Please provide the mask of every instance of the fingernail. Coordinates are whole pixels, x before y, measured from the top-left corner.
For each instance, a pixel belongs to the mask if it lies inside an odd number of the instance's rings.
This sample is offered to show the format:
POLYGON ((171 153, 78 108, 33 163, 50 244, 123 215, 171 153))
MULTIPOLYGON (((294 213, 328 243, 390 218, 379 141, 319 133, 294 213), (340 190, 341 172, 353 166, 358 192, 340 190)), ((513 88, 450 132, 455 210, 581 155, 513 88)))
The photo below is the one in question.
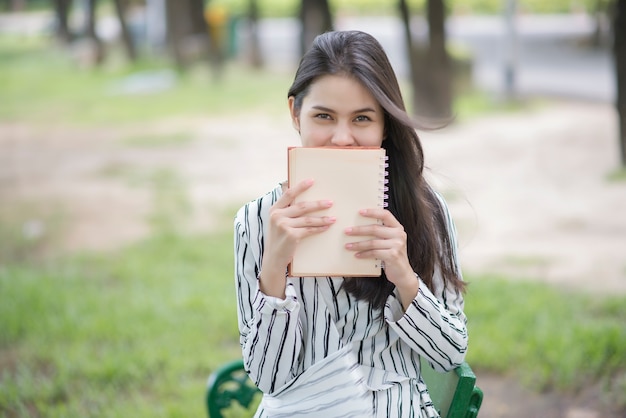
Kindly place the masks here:
POLYGON ((352 245, 354 244, 348 243, 344 246, 348 249, 350 249, 354 246, 352 245))
POLYGON ((347 234, 350 234, 352 232, 352 228, 350 227, 349 227, 345 229, 345 233, 347 234))
POLYGON ((332 206, 333 202, 330 200, 326 200, 328 201, 324 201, 323 204, 324 206, 328 207, 332 206))

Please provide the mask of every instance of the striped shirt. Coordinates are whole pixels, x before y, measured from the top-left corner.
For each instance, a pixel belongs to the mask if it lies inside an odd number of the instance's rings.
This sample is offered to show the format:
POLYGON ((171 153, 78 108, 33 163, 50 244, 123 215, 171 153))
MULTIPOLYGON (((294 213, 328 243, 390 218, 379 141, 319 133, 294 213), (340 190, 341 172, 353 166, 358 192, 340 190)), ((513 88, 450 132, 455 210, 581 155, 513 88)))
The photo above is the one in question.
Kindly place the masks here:
MULTIPOLYGON (((288 277, 284 299, 267 296, 259 290, 258 281, 263 251, 263 239, 269 219, 269 209, 283 194, 280 184, 274 190, 242 207, 237 213, 234 224, 235 270, 240 338, 245 367, 252 380, 268 396, 281 392, 312 366, 321 363, 339 350, 351 351, 368 392, 372 417, 438 417, 420 373, 421 355, 438 371, 448 371, 463 363, 468 341, 463 295, 454 289, 444 288, 441 275, 437 270, 433 279, 433 292, 421 281, 417 295, 405 312, 396 292, 389 296, 383 314, 373 309, 367 301, 357 300, 342 288, 343 279, 336 277, 288 277)), ((456 249, 455 228, 444 201, 441 199, 448 221, 448 232, 456 249)), ((272 416, 264 411, 262 402, 256 417, 272 416)), ((333 391, 324 395, 333 398, 333 391)), ((324 413, 325 418, 332 416, 324 413)))

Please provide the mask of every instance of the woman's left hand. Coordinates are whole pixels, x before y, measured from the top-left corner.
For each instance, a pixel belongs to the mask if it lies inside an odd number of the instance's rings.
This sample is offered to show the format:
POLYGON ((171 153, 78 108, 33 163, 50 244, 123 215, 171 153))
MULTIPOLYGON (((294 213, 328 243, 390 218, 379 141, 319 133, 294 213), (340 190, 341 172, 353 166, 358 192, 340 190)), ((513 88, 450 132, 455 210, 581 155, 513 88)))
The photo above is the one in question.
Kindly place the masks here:
POLYGON ((360 210, 362 216, 378 221, 368 225, 356 226, 346 229, 345 233, 350 236, 359 237, 364 236, 372 238, 364 240, 356 240, 345 245, 347 249, 355 252, 355 257, 362 258, 377 259, 382 261, 387 279, 395 285, 400 293, 403 306, 407 307, 417 294, 419 283, 409 262, 407 252, 407 235, 402 225, 389 210, 380 208, 360 210))

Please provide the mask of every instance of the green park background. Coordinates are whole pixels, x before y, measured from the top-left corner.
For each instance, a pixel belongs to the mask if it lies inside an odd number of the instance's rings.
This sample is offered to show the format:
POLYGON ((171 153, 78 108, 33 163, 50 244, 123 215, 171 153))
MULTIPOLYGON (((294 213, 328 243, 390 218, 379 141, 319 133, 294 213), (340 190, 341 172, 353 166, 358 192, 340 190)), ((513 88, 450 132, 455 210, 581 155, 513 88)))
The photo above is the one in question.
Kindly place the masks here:
MULTIPOLYGON (((236 207, 211 214, 219 220, 211 229, 197 232, 177 228, 189 213, 189 197, 177 172, 159 170, 149 173, 120 172, 104 173, 150 193, 153 203, 147 221, 151 228, 148 236, 110 251, 57 252, 70 219, 44 202, 34 204, 0 198, 0 417, 205 417, 204 393, 208 375, 224 362, 240 357, 233 272, 232 218, 236 207), (25 226, 34 217, 46 224, 46 233, 33 236, 25 233, 25 226)), ((172 68, 169 59, 146 56, 131 64, 125 60, 123 52, 114 50, 99 69, 77 69, 71 57, 47 35, 4 35, 0 36, 0 125, 27 124, 41 128, 67 126, 97 132, 111 126, 137 126, 176 117, 244 117, 249 112, 276 114, 285 111, 284 98, 291 75, 246 67, 235 61, 229 62, 218 83, 207 65, 200 63, 180 75, 172 88, 150 95, 108 95, 104 93, 115 81, 138 72, 172 68)), ((591 384, 600 386, 605 402, 626 409, 626 295, 600 296, 562 290, 534 280, 521 281, 498 275, 466 276, 470 284, 466 299, 471 345, 467 359, 480 380, 481 373, 509 376, 533 391, 553 391, 571 395, 591 384)), ((455 99, 455 110, 463 121, 491 112, 516 112, 529 103, 503 106, 477 91, 467 91, 455 99)), ((167 134, 150 136, 138 135, 124 139, 128 147, 156 148, 183 145, 190 140, 186 135, 167 134)), ((571 11, 573 1, 520 1, 527 12, 560 13, 571 11)), ((499 13, 500 1, 455 1, 457 13, 499 13)), ((263 16, 289 16, 297 8, 294 1, 264 0, 263 16)), ((349 13, 382 13, 378 1, 336 1, 349 13)), ((245 1, 218 0, 233 13, 242 11, 245 1)), ((44 2, 33 2, 34 14, 46 9, 44 2)), ((578 1, 576 7, 591 9, 596 2, 578 1)))

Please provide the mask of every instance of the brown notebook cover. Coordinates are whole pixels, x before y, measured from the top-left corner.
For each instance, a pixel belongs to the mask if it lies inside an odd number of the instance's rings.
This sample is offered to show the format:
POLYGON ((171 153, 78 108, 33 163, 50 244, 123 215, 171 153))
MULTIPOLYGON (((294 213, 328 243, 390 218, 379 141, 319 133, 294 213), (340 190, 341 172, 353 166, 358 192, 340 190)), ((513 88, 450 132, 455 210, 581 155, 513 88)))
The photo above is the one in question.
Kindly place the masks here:
POLYGON ((363 208, 385 207, 386 159, 384 148, 354 147, 291 147, 288 151, 288 176, 289 186, 310 178, 314 179, 315 183, 298 197, 294 203, 301 201, 332 200, 334 206, 314 214, 336 217, 336 222, 326 231, 304 239, 299 243, 289 268, 289 275, 294 276, 377 277, 382 273, 380 260, 355 258, 354 251, 345 250, 345 243, 369 239, 368 237, 357 237, 345 235, 344 231, 347 227, 370 224, 374 221, 357 213, 363 208))

